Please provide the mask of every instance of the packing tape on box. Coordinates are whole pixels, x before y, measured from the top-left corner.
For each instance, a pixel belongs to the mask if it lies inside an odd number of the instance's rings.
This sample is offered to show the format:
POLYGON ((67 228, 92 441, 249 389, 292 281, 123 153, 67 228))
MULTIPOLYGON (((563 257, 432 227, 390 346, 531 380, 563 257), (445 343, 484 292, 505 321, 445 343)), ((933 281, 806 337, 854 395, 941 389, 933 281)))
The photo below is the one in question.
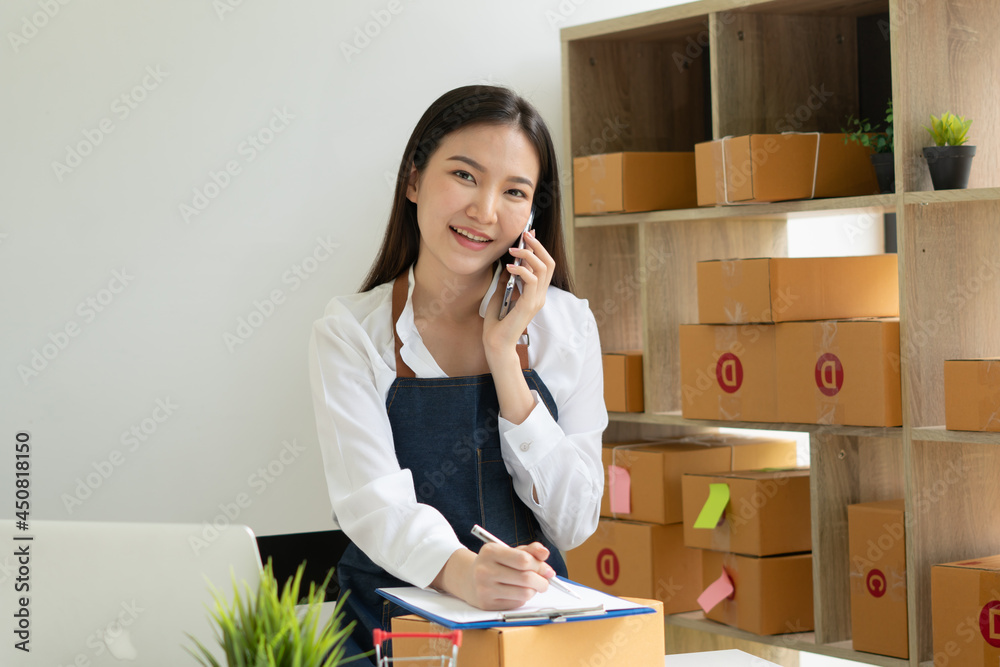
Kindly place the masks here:
POLYGON ((787 132, 783 132, 782 135, 815 135, 816 139, 816 144, 814 160, 812 184, 810 199, 815 198, 816 185, 818 173, 818 167, 821 138, 821 133, 817 132, 799 132, 789 131, 787 132))
POLYGON ((726 162, 727 164, 725 145, 726 141, 733 138, 733 135, 727 135, 720 140, 721 153, 720 162, 722 166, 723 199, 725 205, 729 205, 733 202, 729 202, 728 191, 728 180, 726 162))
POLYGON ((748 310, 744 302, 733 299, 731 295, 739 287, 743 280, 743 260, 720 260, 720 268, 723 279, 722 286, 727 295, 724 306, 725 315, 729 323, 741 323, 750 321, 748 310))
MULTIPOLYGON (((1000 430, 1000 397, 995 391, 979 401, 978 410, 979 423, 982 430, 1000 430)), ((995 390, 1000 389, 1000 361, 986 360, 986 363, 978 363, 977 383, 982 387, 987 387, 995 390)))
MULTIPOLYGON (((813 327, 813 349, 816 360, 813 374, 816 387, 819 392, 816 396, 816 424, 836 424, 845 422, 845 405, 837 398, 845 380, 845 371, 840 359, 839 329, 837 320, 817 321, 813 327)), ((858 368, 851 371, 858 372, 858 368)))

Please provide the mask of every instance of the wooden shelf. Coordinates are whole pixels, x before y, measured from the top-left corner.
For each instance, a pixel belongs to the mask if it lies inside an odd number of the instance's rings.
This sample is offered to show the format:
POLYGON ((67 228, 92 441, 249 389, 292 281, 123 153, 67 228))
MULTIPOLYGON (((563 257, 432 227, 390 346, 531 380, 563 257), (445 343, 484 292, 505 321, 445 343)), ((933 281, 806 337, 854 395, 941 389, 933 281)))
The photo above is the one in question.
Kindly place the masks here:
POLYGON ((871 427, 791 423, 778 423, 688 419, 681 416, 680 412, 666 412, 662 413, 608 413, 611 421, 698 427, 747 429, 801 432, 809 434, 863 437, 903 438, 903 429, 899 427, 871 427))
POLYGON ((903 203, 907 205, 911 204, 926 205, 938 203, 949 203, 983 201, 993 201, 1000 200, 1000 187, 990 188, 973 188, 956 190, 926 191, 907 192, 903 194, 903 203))
POLYGON ((851 642, 845 641, 829 644, 816 643, 815 632, 794 633, 770 636, 758 635, 707 619, 701 611, 676 614, 668 615, 664 618, 667 624, 730 637, 746 641, 824 655, 837 658, 886 667, 904 667, 909 664, 907 660, 853 650, 851 642))
POLYGON ((786 218, 806 216, 848 214, 854 212, 866 212, 876 209, 886 212, 893 212, 898 198, 893 194, 867 196, 802 200, 764 204, 703 207, 699 208, 575 217, 575 227, 580 228, 710 219, 738 219, 749 222, 763 218, 786 218))
POLYGON ((922 441, 931 441, 960 443, 993 444, 1000 445, 1000 433, 994 432, 982 432, 947 430, 944 426, 934 426, 932 427, 917 427, 912 429, 911 436, 913 440, 922 441))
MULTIPOLYGON (((931 565, 1000 552, 1000 534, 994 529, 1000 498, 994 475, 1000 464, 1000 434, 952 431, 934 425, 944 423, 943 360, 1000 355, 1000 259, 1000 122, 993 98, 983 86, 1000 68, 1000 16, 991 5, 960 0, 924 0, 921 12, 907 11, 908 0, 704 0, 562 30, 564 166, 580 155, 626 151, 690 151, 696 143, 723 136, 774 132, 795 118, 795 131, 838 132, 848 114, 874 116, 866 106, 893 99, 897 190, 895 194, 579 217, 566 205, 563 223, 578 294, 591 302, 604 349, 642 349, 646 414, 610 414, 612 435, 641 438, 691 430, 730 428, 807 433, 810 442, 815 632, 772 638, 756 637, 688 613, 667 618, 668 625, 701 631, 700 642, 725 635, 878 665, 923 665, 933 657, 930 582, 931 565), (899 270, 902 427, 882 428, 738 422, 682 418, 678 325, 697 321, 696 262, 723 258, 788 256, 788 219, 857 213, 873 218, 895 212, 899 270), (847 518, 847 505, 902 497, 907 500, 907 572, 909 661, 852 651, 847 518), (967 190, 933 191, 922 152, 928 115, 949 109, 974 120, 972 141, 978 149, 967 190), (807 106, 817 81, 836 93, 822 104, 807 106), (625 128, 609 136, 609 127, 625 128)), ((565 192, 573 192, 570 172, 565 192)))

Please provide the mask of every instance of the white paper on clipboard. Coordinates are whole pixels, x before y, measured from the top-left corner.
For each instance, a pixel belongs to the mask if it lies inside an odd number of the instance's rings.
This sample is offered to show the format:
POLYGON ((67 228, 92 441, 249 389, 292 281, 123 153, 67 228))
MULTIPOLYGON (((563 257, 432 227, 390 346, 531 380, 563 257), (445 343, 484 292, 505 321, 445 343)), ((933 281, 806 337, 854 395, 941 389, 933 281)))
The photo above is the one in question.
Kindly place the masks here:
POLYGON ((491 623, 504 624, 503 614, 513 612, 537 612, 541 614, 563 611, 572 613, 584 609, 602 607, 583 615, 590 616, 636 609, 644 609, 643 605, 619 598, 560 578, 563 583, 578 595, 578 599, 551 587, 543 593, 538 593, 526 604, 507 612, 487 611, 476 608, 453 596, 430 590, 413 587, 401 587, 378 589, 384 594, 397 598, 410 608, 423 611, 430 615, 442 618, 457 624, 478 623, 491 623))

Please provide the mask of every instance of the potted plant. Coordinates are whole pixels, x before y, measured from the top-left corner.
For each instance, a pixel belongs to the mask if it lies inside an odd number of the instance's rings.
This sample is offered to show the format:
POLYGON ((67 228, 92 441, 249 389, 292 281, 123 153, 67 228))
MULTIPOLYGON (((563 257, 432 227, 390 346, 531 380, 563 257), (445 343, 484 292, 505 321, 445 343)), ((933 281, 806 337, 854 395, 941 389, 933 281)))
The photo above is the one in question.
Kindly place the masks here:
POLYGON ((847 128, 842 128, 842 132, 846 133, 845 142, 852 141, 873 149, 870 158, 876 173, 881 194, 891 193, 895 192, 894 147, 893 120, 892 100, 888 99, 886 108, 884 126, 874 125, 867 119, 855 118, 853 114, 848 117, 847 128))
POLYGON ((924 126, 936 144, 922 149, 928 165, 934 190, 961 189, 967 188, 972 160, 977 147, 965 145, 967 140, 966 136, 972 121, 946 112, 938 118, 931 114, 931 127, 924 126))
MULTIPOLYGON (((228 667, 333 667, 351 662, 356 658, 344 659, 345 644, 354 626, 354 621, 340 628, 344 615, 341 607, 346 596, 339 600, 332 615, 317 636, 318 624, 326 588, 333 574, 332 568, 318 589, 313 581, 303 602, 305 608, 299 611, 299 589, 305 565, 301 564, 293 578, 288 579, 281 591, 273 575, 272 564, 269 558, 256 593, 244 582, 245 595, 233 578, 234 594, 232 604, 227 604, 222 594, 213 587, 212 592, 216 607, 211 613, 218 642, 224 651, 228 667)), ((204 667, 220 667, 220 662, 196 639, 188 634, 198 650, 185 647, 204 667)))

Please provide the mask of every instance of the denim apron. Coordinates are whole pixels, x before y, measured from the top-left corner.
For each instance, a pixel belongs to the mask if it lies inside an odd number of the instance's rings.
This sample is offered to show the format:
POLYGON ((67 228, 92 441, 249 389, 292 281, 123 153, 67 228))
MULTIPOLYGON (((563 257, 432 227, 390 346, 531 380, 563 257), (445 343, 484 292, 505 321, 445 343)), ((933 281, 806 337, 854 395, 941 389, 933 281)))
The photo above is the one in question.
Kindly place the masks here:
MULTIPOLYGON (((417 501, 437 508, 451 524, 462 544, 477 554, 483 544, 469 532, 477 522, 509 545, 518 546, 538 541, 550 550, 549 564, 560 576, 566 576, 566 566, 559 552, 543 534, 534 515, 517 496, 502 457, 498 427, 499 405, 492 374, 426 379, 417 378, 400 357, 401 342, 397 335, 395 342, 397 376, 388 390, 386 404, 399 465, 411 470, 417 501)), ((352 542, 336 567, 341 591, 350 591, 344 606, 344 624, 357 620, 347 656, 372 649, 372 632, 377 627, 389 632, 392 617, 410 612, 379 596, 374 589, 409 585, 381 569, 352 542)), ((554 418, 558 416, 551 394, 533 370, 527 370, 527 345, 517 347, 527 385, 536 391, 554 418)), ((392 310, 393 331, 407 300, 408 273, 397 277, 393 287, 392 310)))

